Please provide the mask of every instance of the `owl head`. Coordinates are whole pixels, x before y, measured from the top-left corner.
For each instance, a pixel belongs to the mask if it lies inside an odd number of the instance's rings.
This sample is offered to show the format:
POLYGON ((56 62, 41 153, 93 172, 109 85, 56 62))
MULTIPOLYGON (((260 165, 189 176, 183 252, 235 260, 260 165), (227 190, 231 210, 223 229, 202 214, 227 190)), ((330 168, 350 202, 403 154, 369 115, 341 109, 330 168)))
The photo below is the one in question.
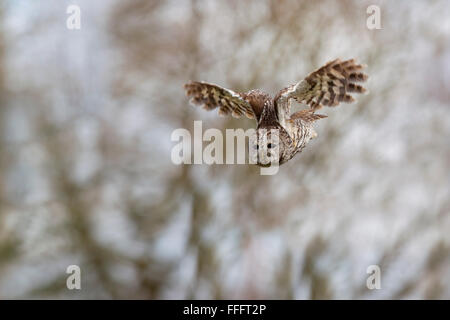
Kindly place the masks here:
POLYGON ((280 164, 281 160, 284 150, 284 146, 283 141, 280 137, 280 129, 273 127, 275 128, 261 128, 256 130, 255 134, 251 137, 250 142, 251 147, 250 150, 250 157, 251 163, 254 163, 260 166, 267 167, 276 164, 280 164))

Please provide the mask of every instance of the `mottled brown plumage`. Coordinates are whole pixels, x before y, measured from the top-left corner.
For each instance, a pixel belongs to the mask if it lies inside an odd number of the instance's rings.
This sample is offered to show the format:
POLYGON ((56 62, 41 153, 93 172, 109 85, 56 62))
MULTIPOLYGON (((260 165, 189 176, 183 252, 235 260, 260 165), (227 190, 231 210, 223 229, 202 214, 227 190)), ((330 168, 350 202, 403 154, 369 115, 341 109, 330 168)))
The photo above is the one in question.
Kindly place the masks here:
MULTIPOLYGON (((317 135, 313 128, 313 122, 326 116, 314 113, 323 106, 335 107, 341 102, 350 103, 355 100, 349 93, 363 93, 367 90, 354 82, 363 82, 369 77, 360 71, 365 67, 356 63, 354 59, 343 61, 337 59, 330 62, 308 75, 304 80, 283 89, 272 99, 268 94, 258 90, 252 90, 246 93, 238 93, 213 84, 202 82, 191 82, 185 85, 186 93, 191 99, 191 103, 201 106, 207 110, 219 109, 219 114, 230 115, 238 118, 244 115, 251 119, 255 119, 257 123, 257 131, 256 148, 264 148, 263 158, 268 154, 271 162, 283 163, 289 160, 304 148, 309 141, 317 135), (301 110, 291 115, 291 99, 309 106, 309 109, 301 110), (274 132, 274 129, 277 136, 273 139, 274 132), (278 143, 271 143, 272 139, 278 143), (276 155, 275 160, 272 155, 276 155)), ((262 159, 258 156, 257 164, 262 165, 267 164, 267 159, 262 159)))

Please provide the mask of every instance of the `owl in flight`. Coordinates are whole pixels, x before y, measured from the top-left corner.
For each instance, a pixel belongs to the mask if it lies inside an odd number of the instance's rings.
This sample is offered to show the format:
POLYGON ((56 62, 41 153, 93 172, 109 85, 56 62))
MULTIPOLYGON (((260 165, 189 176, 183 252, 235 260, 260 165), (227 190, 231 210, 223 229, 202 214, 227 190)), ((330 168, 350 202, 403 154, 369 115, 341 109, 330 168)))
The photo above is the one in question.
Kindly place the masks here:
POLYGON ((356 82, 366 81, 368 76, 360 71, 365 67, 356 63, 354 59, 343 61, 336 59, 326 64, 310 74, 303 80, 279 91, 274 98, 258 89, 240 93, 212 84, 203 82, 192 82, 185 84, 186 95, 191 98, 190 102, 207 110, 219 109, 219 114, 228 115, 238 118, 244 115, 251 119, 255 119, 257 123, 256 132, 257 137, 253 141, 253 148, 259 150, 256 161, 258 165, 265 166, 269 163, 275 162, 281 165, 291 159, 304 148, 309 141, 317 135, 313 127, 315 121, 327 116, 315 113, 324 105, 330 107, 338 106, 340 102, 351 103, 355 99, 348 93, 363 93, 367 90, 356 82), (291 114, 291 99, 306 104, 308 108, 291 114))

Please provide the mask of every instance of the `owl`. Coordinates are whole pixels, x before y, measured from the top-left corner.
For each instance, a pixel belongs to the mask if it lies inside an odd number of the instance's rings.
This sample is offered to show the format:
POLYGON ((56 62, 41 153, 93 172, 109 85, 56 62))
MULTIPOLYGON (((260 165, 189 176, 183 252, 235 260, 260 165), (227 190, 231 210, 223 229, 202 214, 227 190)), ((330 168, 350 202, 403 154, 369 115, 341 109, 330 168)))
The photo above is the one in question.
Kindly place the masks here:
POLYGON ((252 147, 257 150, 255 164, 265 166, 275 163, 280 165, 288 161, 303 150, 310 140, 317 136, 313 126, 316 121, 327 116, 315 112, 323 106, 333 107, 338 106, 341 102, 350 103, 355 100, 350 93, 363 93, 367 90, 356 82, 365 82, 369 76, 360 71, 366 66, 357 63, 354 59, 343 61, 337 59, 327 63, 315 71, 311 73, 303 80, 279 91, 273 99, 269 94, 257 89, 242 93, 235 92, 217 85, 204 82, 192 82, 185 84, 184 88, 193 105, 200 106, 207 110, 218 109, 219 114, 232 116, 238 118, 245 116, 256 121, 256 137, 251 140, 252 147), (291 103, 292 99, 309 107, 291 114, 291 103))

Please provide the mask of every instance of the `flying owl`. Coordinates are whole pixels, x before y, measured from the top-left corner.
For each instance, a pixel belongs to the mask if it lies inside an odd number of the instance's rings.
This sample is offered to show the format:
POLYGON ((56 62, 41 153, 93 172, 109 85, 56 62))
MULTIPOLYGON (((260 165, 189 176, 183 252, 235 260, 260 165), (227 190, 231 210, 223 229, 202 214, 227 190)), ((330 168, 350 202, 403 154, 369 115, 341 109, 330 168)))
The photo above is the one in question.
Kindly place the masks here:
POLYGON ((268 94, 257 89, 242 94, 213 84, 202 82, 191 82, 184 85, 187 96, 191 98, 190 102, 207 110, 212 110, 218 108, 219 114, 228 115, 238 118, 244 115, 251 119, 255 119, 257 123, 256 130, 257 137, 252 142, 254 149, 258 150, 255 163, 263 167, 275 162, 281 165, 291 159, 304 148, 309 141, 317 136, 313 126, 315 121, 327 116, 315 113, 324 105, 330 107, 338 106, 340 102, 351 103, 355 99, 348 93, 363 93, 367 90, 357 83, 366 81, 368 76, 360 71, 366 66, 356 63, 354 59, 343 61, 336 59, 326 64, 308 75, 304 80, 283 89, 273 98, 268 94), (291 99, 310 107, 291 114, 291 99))

